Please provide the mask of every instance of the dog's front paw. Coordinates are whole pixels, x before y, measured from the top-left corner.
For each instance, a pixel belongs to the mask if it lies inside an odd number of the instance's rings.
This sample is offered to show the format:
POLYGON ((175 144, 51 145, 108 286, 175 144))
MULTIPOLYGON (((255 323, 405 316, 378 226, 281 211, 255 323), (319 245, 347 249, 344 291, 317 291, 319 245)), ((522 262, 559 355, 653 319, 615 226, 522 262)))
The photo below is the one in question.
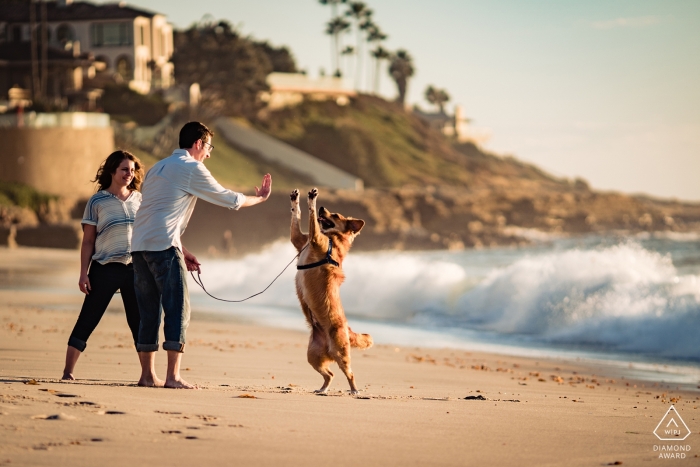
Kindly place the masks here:
POLYGON ((312 190, 308 192, 308 199, 311 200, 315 199, 318 195, 318 190, 317 188, 313 188, 312 190))
POLYGON ((298 199, 299 193, 298 189, 296 189, 292 191, 290 195, 290 198, 292 202, 296 202, 298 199))

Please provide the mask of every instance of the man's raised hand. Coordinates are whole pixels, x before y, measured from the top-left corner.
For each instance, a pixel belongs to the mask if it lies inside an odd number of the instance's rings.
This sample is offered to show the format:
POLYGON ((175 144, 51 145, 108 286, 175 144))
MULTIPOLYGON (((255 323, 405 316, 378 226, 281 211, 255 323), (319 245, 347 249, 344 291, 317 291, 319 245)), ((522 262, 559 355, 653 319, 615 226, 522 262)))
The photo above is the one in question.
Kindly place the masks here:
POLYGON ((266 200, 269 196, 271 192, 271 176, 268 172, 268 174, 264 175, 260 189, 259 187, 255 187, 256 196, 258 196, 266 200))

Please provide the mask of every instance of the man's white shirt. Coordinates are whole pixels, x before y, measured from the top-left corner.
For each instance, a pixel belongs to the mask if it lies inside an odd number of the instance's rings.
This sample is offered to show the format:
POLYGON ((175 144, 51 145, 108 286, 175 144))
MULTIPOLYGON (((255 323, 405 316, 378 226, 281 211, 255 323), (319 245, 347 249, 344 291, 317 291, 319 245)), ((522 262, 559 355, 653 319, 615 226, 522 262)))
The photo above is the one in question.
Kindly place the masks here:
POLYGON ((203 163, 196 160, 184 149, 178 149, 170 156, 156 163, 148 172, 142 186, 142 202, 135 218, 132 241, 132 251, 162 251, 174 246, 182 249, 180 238, 184 232, 193 211, 198 197, 213 204, 236 210, 246 201, 245 195, 224 188, 216 181, 203 163))

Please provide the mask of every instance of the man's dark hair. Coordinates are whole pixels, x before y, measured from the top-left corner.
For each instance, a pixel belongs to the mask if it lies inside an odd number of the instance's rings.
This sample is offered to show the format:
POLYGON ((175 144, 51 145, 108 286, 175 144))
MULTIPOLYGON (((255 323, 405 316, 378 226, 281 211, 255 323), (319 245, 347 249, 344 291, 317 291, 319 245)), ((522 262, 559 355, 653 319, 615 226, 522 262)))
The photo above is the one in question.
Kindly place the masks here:
POLYGON ((213 137, 214 133, 202 123, 193 121, 185 124, 182 128, 179 134, 179 147, 182 149, 187 149, 192 148, 196 141, 201 140, 205 143, 208 137, 213 137))

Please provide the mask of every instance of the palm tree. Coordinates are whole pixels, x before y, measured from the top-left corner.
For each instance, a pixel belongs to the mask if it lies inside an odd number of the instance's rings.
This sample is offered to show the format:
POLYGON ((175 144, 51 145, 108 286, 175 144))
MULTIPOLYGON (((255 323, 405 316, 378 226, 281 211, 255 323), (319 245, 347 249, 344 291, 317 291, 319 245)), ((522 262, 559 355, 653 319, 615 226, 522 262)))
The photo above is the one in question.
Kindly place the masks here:
POLYGON ((354 53, 356 52, 354 47, 349 45, 348 44, 341 52, 341 56, 349 58, 345 61, 346 66, 345 70, 346 70, 348 75, 352 75, 352 64, 351 57, 356 54, 354 53))
POLYGON ((340 33, 347 31, 350 27, 350 23, 341 17, 336 17, 327 23, 325 32, 332 37, 334 46, 333 49, 334 52, 333 56, 335 61, 334 65, 335 71, 334 75, 339 77, 343 75, 340 69, 340 57, 339 59, 341 44, 340 33))
POLYGON ((436 88, 431 85, 426 88, 425 95, 426 100, 430 103, 438 106, 441 114, 444 114, 444 104, 450 100, 450 97, 446 90, 436 88))
MULTIPOLYGON (((338 36, 334 33, 329 33, 327 28, 326 33, 331 35, 331 59, 332 65, 330 65, 336 69, 335 74, 338 74, 339 70, 338 61, 338 53, 339 47, 337 43, 338 36), (333 62, 335 59, 335 66, 333 66, 333 62)), ((319 3, 325 6, 330 4, 331 8, 331 22, 338 17, 337 6, 342 3, 347 3, 347 0, 319 0, 319 3)), ((331 24, 329 23, 327 27, 331 24)))
MULTIPOLYGON (((382 32, 376 24, 372 23, 372 27, 368 29, 367 36, 367 42, 371 44, 377 42, 377 46, 374 50, 370 51, 370 55, 374 58, 374 82, 373 91, 376 95, 378 91, 379 83, 379 72, 381 65, 381 61, 389 57, 389 53, 381 47, 381 42, 387 39, 389 37, 382 32)), ((371 73, 370 78, 371 80, 371 73)))
POLYGON ((373 92, 378 95, 379 89, 379 85, 381 65, 382 61, 388 59, 391 55, 389 52, 380 45, 371 51, 371 55, 375 58, 374 82, 373 92))
POLYGON ((366 4, 362 2, 350 2, 345 15, 354 19, 355 24, 356 36, 356 48, 357 52, 356 65, 355 88, 359 90, 360 84, 362 51, 362 34, 363 30, 366 30, 371 23, 372 10, 368 9, 366 4))
POLYGON ((398 91, 397 101, 404 107, 405 103, 408 79, 414 74, 415 70, 413 65, 412 58, 407 51, 400 49, 391 56, 390 60, 389 73, 396 83, 398 91))
POLYGON ((331 18, 334 18, 338 16, 337 11, 337 5, 341 3, 347 3, 347 0, 319 0, 319 2, 323 5, 330 5, 331 7, 331 18))

